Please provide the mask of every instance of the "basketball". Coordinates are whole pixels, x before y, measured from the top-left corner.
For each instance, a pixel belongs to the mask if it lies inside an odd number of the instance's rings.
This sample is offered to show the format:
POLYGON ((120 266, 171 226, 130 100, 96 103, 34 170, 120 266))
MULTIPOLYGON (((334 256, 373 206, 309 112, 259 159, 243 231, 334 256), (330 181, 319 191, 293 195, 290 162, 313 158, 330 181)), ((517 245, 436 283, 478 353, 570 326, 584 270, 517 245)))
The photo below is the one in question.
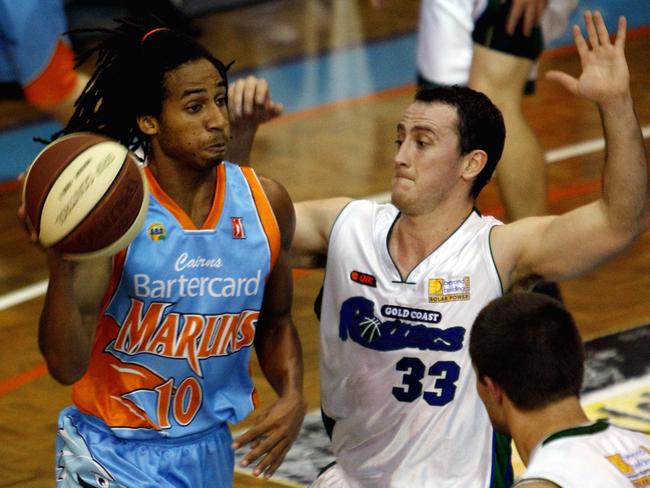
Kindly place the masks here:
POLYGON ((26 212, 27 225, 34 229, 42 246, 61 252, 67 259, 80 260, 112 255, 125 247, 132 241, 143 224, 148 205, 148 192, 143 172, 138 162, 126 147, 107 137, 91 133, 74 133, 62 137, 47 145, 36 157, 28 168, 23 189, 23 200, 26 212))

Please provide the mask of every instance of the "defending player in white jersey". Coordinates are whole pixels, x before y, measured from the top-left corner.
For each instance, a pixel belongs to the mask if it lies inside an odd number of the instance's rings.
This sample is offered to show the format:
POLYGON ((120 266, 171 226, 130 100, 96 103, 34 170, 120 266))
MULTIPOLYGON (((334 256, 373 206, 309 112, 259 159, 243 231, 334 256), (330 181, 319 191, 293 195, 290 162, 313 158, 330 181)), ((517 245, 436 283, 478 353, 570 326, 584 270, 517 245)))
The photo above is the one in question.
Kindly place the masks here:
POLYGON ((468 335, 477 312, 493 298, 509 290, 515 283, 533 277, 558 280, 578 275, 626 248, 646 228, 647 163, 641 131, 634 112, 624 51, 625 19, 621 18, 615 43, 611 43, 601 13, 586 12, 585 17, 590 47, 575 26, 574 36, 584 70, 578 79, 555 71, 546 76, 598 105, 607 141, 603 194, 599 200, 559 216, 532 217, 503 225, 474 211, 474 200, 491 176, 500 157, 505 135, 500 111, 483 95, 463 86, 420 91, 398 123, 391 204, 382 205, 339 198, 296 204, 297 226, 293 249, 296 264, 307 265, 328 254, 321 324, 321 394, 324 416, 338 464, 324 472, 313 486, 434 487, 481 487, 505 485, 510 475, 486 413, 473 390, 475 378, 467 353, 468 335))
POLYGON ((528 467, 515 486, 529 488, 622 488, 636 486, 647 486, 650 482, 650 438, 644 434, 619 428, 604 421, 590 422, 581 406, 579 398, 584 372, 584 349, 573 318, 560 302, 543 295, 534 293, 514 293, 494 300, 480 312, 472 328, 469 350, 477 377, 477 390, 486 407, 495 430, 512 436, 523 461, 528 467))

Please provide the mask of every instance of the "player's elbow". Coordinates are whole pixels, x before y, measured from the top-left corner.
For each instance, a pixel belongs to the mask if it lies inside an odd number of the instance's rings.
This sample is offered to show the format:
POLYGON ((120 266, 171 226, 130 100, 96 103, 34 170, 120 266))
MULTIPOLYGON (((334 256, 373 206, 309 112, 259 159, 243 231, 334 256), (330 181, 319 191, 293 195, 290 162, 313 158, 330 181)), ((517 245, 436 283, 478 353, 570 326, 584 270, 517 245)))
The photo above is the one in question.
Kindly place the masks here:
POLYGON ((71 357, 71 354, 64 351, 55 351, 44 346, 39 343, 41 352, 45 360, 50 376, 58 382, 64 385, 71 385, 80 379, 84 375, 88 368, 89 362, 87 359, 75 359, 71 357))
POLYGON ((628 206, 624 208, 620 208, 609 206, 606 212, 607 225, 611 235, 615 236, 620 242, 624 246, 628 245, 637 239, 650 225, 650 209, 647 205, 640 204, 632 206, 628 206))
POLYGON ((64 385, 71 385, 80 379, 85 373, 88 367, 87 363, 71 362, 55 360, 48 360, 46 356, 46 363, 50 376, 58 382, 64 385))

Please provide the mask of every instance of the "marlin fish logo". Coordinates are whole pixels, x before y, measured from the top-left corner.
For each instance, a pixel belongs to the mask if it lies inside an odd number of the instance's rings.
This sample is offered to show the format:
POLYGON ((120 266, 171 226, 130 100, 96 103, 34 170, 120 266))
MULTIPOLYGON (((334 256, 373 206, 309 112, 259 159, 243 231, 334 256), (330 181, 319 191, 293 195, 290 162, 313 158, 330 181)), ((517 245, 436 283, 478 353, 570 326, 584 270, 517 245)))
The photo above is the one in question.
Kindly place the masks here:
POLYGON ((351 297, 341 305, 339 332, 339 337, 345 341, 349 337, 355 342, 367 348, 383 351, 396 350, 407 348, 416 348, 422 350, 447 351, 456 351, 462 348, 466 329, 462 327, 452 327, 445 329, 430 327, 424 325, 406 323, 399 320, 390 320, 383 322, 374 314, 374 303, 363 297, 351 297))
POLYGON ((84 439, 70 421, 66 415, 63 419, 63 424, 58 430, 59 441, 63 443, 57 454, 57 477, 56 484, 57 488, 126 488, 125 486, 117 482, 108 470, 103 467, 99 462, 94 459, 84 439))

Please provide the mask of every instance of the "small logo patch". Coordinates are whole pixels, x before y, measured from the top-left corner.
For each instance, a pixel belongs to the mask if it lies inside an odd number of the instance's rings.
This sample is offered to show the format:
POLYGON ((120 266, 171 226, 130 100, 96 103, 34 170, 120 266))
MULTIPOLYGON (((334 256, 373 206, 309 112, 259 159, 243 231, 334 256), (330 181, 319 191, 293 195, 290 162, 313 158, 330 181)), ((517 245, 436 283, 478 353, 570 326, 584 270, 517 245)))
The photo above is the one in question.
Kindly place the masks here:
POLYGON ((158 241, 165 240, 167 236, 166 229, 164 225, 160 223, 153 223, 148 226, 147 233, 152 241, 158 241))
POLYGON ((440 278, 430 279, 428 281, 428 299, 429 303, 433 303, 454 301, 469 300, 470 298, 470 279, 468 275, 463 278, 449 279, 440 278))
POLYGON ((245 239, 246 237, 245 231, 243 223, 243 217, 231 217, 232 231, 232 237, 235 239, 245 239))
POLYGON ((350 276, 351 280, 357 283, 368 286, 376 287, 376 278, 372 275, 364 273, 357 271, 351 271, 350 276))

